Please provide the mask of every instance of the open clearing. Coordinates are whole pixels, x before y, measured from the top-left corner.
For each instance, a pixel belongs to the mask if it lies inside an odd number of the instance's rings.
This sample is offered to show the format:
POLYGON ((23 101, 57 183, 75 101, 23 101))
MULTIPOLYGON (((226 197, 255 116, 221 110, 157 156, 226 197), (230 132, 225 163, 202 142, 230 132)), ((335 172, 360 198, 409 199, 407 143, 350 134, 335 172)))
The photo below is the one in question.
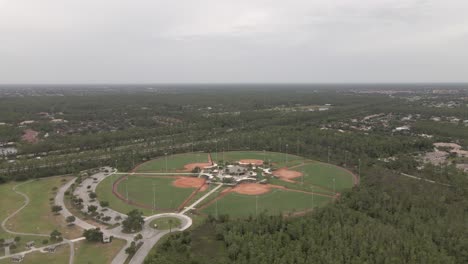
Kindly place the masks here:
POLYGON ((256 195, 246 195, 230 192, 222 198, 215 202, 210 203, 207 207, 201 210, 202 213, 216 215, 216 209, 219 214, 227 214, 233 217, 246 217, 250 215, 253 216, 257 213, 264 211, 270 214, 275 214, 302 211, 312 209, 312 207, 319 207, 331 201, 332 198, 298 192, 290 191, 279 189, 274 189, 266 194, 256 195))
MULTIPOLYGON (((232 152, 220 152, 211 154, 203 153, 190 153, 167 156, 167 166, 169 172, 186 172, 188 166, 207 163, 211 159, 215 162, 222 160, 233 162, 238 161, 249 163, 260 164, 264 161, 271 162, 274 168, 273 174, 279 179, 270 178, 270 184, 241 184, 234 188, 229 188, 228 193, 211 195, 201 205, 201 213, 212 213, 214 207, 213 200, 225 204, 226 212, 234 216, 247 216, 253 214, 256 200, 252 205, 252 195, 258 195, 258 210, 267 210, 272 213, 310 210, 312 201, 312 191, 314 195, 314 206, 320 206, 332 200, 336 193, 353 186, 354 182, 352 173, 333 165, 310 160, 294 155, 282 153, 257 151, 234 151, 232 152)), ((139 208, 146 215, 163 212, 177 211, 206 193, 208 185, 204 184, 204 180, 194 177, 158 174, 140 174, 136 173, 127 175, 127 179, 123 179, 118 183, 116 191, 120 199, 112 192, 112 183, 119 178, 116 174, 107 178, 98 185, 97 192, 99 199, 110 202, 110 207, 125 214, 135 208, 139 208), (157 209, 152 209, 154 204, 157 209), (126 202, 127 194, 129 202, 126 202)), ((143 163, 136 167, 135 171, 150 173, 164 173, 166 165, 166 156, 143 163)))
MULTIPOLYGON (((53 204, 49 199, 54 197, 55 195, 54 187, 60 187, 64 182, 68 181, 71 177, 48 177, 50 178, 39 179, 25 184, 18 187, 17 190, 27 195, 30 199, 30 203, 22 210, 7 222, 7 227, 12 230, 19 232, 30 233, 37 233, 48 234, 55 229, 59 230, 65 237, 70 239, 80 237, 83 231, 76 226, 68 226, 61 215, 54 215, 51 211, 51 205, 53 204), (30 220, 34 218, 34 222, 30 220)), ((24 200, 24 198, 20 196, 20 200, 24 200)))
MULTIPOLYGON (((128 192, 128 199, 131 201, 143 204, 153 208, 153 199, 155 202, 155 207, 163 211, 172 211, 178 208, 192 193, 197 188, 189 187, 180 188, 175 186, 177 182, 186 181, 183 177, 178 178, 174 177, 144 177, 136 175, 130 175, 127 180, 123 180, 118 186, 118 192, 125 197, 128 192)), ((203 184, 203 181, 200 186, 203 184)))
POLYGON ((110 263, 114 257, 119 251, 126 244, 124 240, 117 239, 113 239, 112 243, 101 244, 103 243, 93 243, 85 241, 81 241, 75 244, 75 257, 74 264, 103 263, 110 263))
POLYGON ((177 218, 171 217, 164 217, 162 218, 158 218, 151 221, 150 226, 159 230, 167 230, 171 228, 176 228, 180 226, 181 225, 181 221, 177 218), (172 219, 172 225, 170 222, 172 219), (156 228, 155 226, 156 224, 156 228))

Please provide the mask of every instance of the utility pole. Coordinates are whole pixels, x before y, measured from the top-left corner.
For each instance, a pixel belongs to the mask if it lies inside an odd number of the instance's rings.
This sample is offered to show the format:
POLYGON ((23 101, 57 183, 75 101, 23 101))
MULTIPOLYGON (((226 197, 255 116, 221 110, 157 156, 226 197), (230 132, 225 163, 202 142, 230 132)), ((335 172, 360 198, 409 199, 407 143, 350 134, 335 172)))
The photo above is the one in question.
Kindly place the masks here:
POLYGON ((312 196, 312 210, 314 207, 314 197, 313 190, 313 186, 311 186, 312 196))
POLYGON ((358 176, 360 180, 361 174, 361 160, 359 157, 358 164, 358 176))
POLYGON ((335 180, 335 176, 333 179, 333 188, 335 194, 336 192, 336 187, 335 180))
POLYGON ((216 209, 215 216, 216 214, 216 219, 218 219, 218 199, 216 199, 216 209))

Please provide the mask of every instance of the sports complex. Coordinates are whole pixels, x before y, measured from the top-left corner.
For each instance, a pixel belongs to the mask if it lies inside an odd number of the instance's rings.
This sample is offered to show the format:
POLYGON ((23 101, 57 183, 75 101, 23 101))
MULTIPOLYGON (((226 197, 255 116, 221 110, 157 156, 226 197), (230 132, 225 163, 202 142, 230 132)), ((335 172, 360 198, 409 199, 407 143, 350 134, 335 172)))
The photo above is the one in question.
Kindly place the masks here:
POLYGON ((113 210, 124 213, 136 208, 142 211, 146 215, 170 212, 180 212, 195 202, 199 201, 193 208, 189 208, 192 213, 202 215, 217 215, 226 214, 234 218, 246 217, 263 212, 270 214, 300 214, 329 203, 338 197, 340 192, 358 184, 358 177, 346 169, 333 165, 303 158, 299 156, 282 153, 262 151, 234 151, 230 152, 204 153, 200 152, 169 155, 142 163, 128 173, 114 173, 99 183, 96 192, 100 200, 108 201, 113 210))

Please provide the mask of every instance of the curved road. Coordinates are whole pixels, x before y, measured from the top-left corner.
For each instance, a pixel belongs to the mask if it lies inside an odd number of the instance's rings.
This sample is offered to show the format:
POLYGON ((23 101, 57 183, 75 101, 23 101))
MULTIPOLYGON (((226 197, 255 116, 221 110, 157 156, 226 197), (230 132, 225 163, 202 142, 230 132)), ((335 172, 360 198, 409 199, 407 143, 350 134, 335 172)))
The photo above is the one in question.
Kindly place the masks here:
MULTIPOLYGON (((31 180, 17 185, 12 188, 13 191, 18 194, 24 197, 25 201, 25 202, 21 207, 11 214, 9 215, 2 221, 1 226, 3 230, 8 233, 13 235, 17 235, 34 236, 49 237, 49 235, 47 234, 25 233, 21 232, 16 232, 8 229, 6 225, 8 221, 22 210, 27 206, 28 206, 30 202, 30 198, 25 194, 21 192, 16 190, 17 188, 18 187, 31 182, 33 181, 31 180)), ((73 244, 70 240, 64 239, 64 242, 68 244, 70 248, 70 251, 69 264, 73 264, 74 256, 74 249, 73 244)))

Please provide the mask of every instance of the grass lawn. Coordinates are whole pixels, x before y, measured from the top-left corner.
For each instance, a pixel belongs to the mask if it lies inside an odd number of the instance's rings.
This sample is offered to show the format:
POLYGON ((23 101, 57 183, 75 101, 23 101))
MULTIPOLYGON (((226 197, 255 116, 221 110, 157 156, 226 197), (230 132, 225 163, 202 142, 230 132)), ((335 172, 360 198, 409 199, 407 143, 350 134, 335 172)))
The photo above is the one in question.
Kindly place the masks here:
MULTIPOLYGON (((40 215, 29 215, 30 211, 31 205, 24 208, 25 212, 21 211, 17 216, 8 221, 7 226, 14 230, 25 232, 36 230, 31 226, 40 226, 41 231, 51 227, 51 223, 45 223, 47 217, 43 218, 44 215, 48 215, 50 212, 50 208, 48 202, 50 196, 48 191, 41 194, 41 189, 37 189, 39 193, 33 195, 39 197, 41 201, 46 200, 47 210, 40 215), (26 217, 33 217, 29 219, 30 223, 26 223, 26 227, 24 224, 26 217), (34 222, 30 220, 34 218, 34 222)), ((21 183, 17 182, 12 182, 0 185, 0 192, 3 196, 0 200, 0 223, 10 214, 11 214, 24 204, 24 197, 15 193, 12 188, 21 183)), ((37 246, 43 246, 42 241, 47 238, 36 236, 19 236, 21 239, 17 246, 18 247, 10 252, 13 253, 24 251, 26 242, 35 241, 37 246)), ((22 189, 27 185, 31 185, 33 189, 39 186, 44 186, 42 181, 33 181, 26 184, 17 188, 24 192, 26 191, 22 189)), ((14 238, 16 235, 9 234, 0 228, 0 238, 8 239, 9 238, 14 238)), ((63 221, 60 216, 52 216, 56 220, 63 221)), ((40 180, 48 183, 51 178, 47 178, 40 180)), ((4 256, 4 251, 3 248, 0 252, 0 256, 4 256)), ((47 190, 52 189, 49 186, 47 190)), ((62 229, 62 233, 66 234, 62 229)), ((10 263, 9 258, 7 263, 10 263)))
MULTIPOLYGON (((182 154, 168 155, 167 158, 167 171, 172 172, 184 169, 184 165, 191 163, 208 162, 208 153, 186 153, 182 154)), ((166 160, 165 156, 163 156, 158 158, 144 163, 139 166, 136 171, 139 172, 166 172, 166 160)))
POLYGON ((136 175, 132 175, 128 177, 128 179, 121 182, 118 187, 118 191, 125 197, 127 188, 128 194, 130 200, 152 206, 153 204, 153 195, 155 194, 156 209, 157 208, 164 210, 172 210, 178 208, 190 195, 196 188, 181 188, 175 187, 171 184, 177 179, 171 177, 165 178, 158 178, 140 177, 136 175), (153 190, 153 184, 154 186, 154 193, 153 190))
MULTIPOLYGON (((313 203, 314 207, 320 207, 331 201, 331 198, 297 192, 275 189, 270 192, 262 195, 258 195, 258 203, 256 203, 256 196, 254 195, 245 195, 234 193, 228 194, 217 202, 218 214, 227 214, 234 218, 241 217, 246 217, 250 215, 254 216, 256 213, 256 204, 258 205, 258 213, 265 211, 270 214, 288 213, 289 212, 306 210, 311 208, 313 203)), ((202 213, 216 215, 216 203, 214 203, 202 210, 202 213)))
POLYGON ((113 239, 112 243, 101 244, 103 243, 93 243, 85 241, 81 241, 75 244, 75 253, 74 264, 93 264, 110 263, 114 257, 126 244, 124 240, 117 239, 113 239))
MULTIPOLYGON (((45 264, 43 263, 52 264, 61 264, 68 263, 69 261, 70 247, 66 244, 62 245, 57 248, 55 253, 47 253, 35 252, 25 255, 24 260, 20 263, 29 264, 45 264)), ((6 259, 0 260, 0 264, 12 263, 10 259, 8 258, 6 259)))
MULTIPOLYGON (((59 230, 66 238, 75 238, 81 236, 82 230, 76 226, 68 227, 66 223, 61 215, 54 215, 51 211, 51 206, 53 203, 48 199, 55 197, 55 192, 51 189, 54 187, 59 187, 71 178, 69 177, 50 177, 29 182, 18 187, 17 190, 27 195, 30 199, 30 203, 22 210, 7 222, 7 226, 11 229, 20 232, 33 233, 48 234, 55 229, 59 230)), ((23 200, 22 196, 20 199, 23 200)))
POLYGON ((223 156, 225 160, 230 162, 237 161, 243 159, 256 159, 270 161, 273 163, 276 163, 276 167, 293 166, 301 163, 304 158, 295 155, 275 152, 251 151, 234 151, 230 152, 224 152, 224 156, 222 152, 214 153, 212 155, 213 160, 223 160, 223 156))
MULTIPOLYGON (((335 179, 335 185, 336 191, 342 191, 340 190, 351 188, 353 185, 353 176, 348 172, 340 168, 333 165, 315 162, 293 169, 304 173, 304 183, 306 183, 324 187, 333 190, 333 179, 335 179)), ((301 178, 294 179, 299 182, 301 181, 301 178)))
POLYGON ((155 219, 151 221, 150 226, 156 229, 161 230, 167 230, 171 228, 176 228, 180 226, 181 225, 181 221, 177 218, 171 217, 165 217, 161 218, 155 219), (168 221, 172 220, 172 224, 168 221), (155 226, 156 224, 156 228, 155 226))
POLYGON ((143 212, 144 215, 152 215, 152 210, 136 207, 128 204, 117 198, 112 192, 112 186, 114 181, 118 179, 121 176, 113 175, 102 180, 97 187, 96 192, 100 201, 107 201, 111 204, 109 207, 117 211, 125 214, 129 212, 134 209, 138 209, 143 212))

